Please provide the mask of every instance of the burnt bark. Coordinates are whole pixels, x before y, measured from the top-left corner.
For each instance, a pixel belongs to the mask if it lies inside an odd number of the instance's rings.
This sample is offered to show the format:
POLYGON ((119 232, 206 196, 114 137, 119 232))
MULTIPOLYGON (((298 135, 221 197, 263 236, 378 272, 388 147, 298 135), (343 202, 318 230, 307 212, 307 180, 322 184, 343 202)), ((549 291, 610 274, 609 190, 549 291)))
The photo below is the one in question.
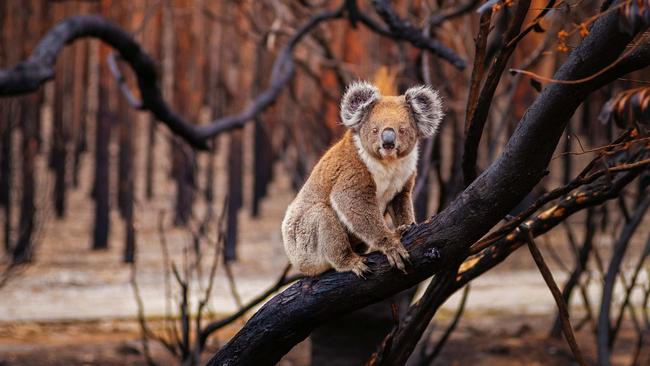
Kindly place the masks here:
MULTIPOLYGON (((195 75, 194 70, 197 66, 195 61, 197 57, 196 46, 197 39, 192 31, 192 24, 197 21, 191 17, 193 2, 184 0, 176 2, 176 6, 185 10, 184 12, 172 12, 172 20, 171 25, 174 32, 174 90, 173 94, 175 103, 183 114, 190 116, 191 120, 196 120, 198 116, 198 107, 193 103, 195 91, 195 75)), ((196 167, 196 160, 195 153, 187 143, 175 137, 172 144, 173 177, 176 188, 175 225, 186 225, 191 218, 194 199, 196 167)))
POLYGON ((16 101, 12 100, 2 101, 2 108, 0 108, 0 139, 1 143, 0 152, 0 205, 4 210, 3 236, 6 253, 10 253, 13 249, 11 233, 12 208, 11 195, 11 191, 13 170, 12 164, 13 146, 12 131, 13 133, 12 116, 16 110, 16 101))
POLYGON ((332 319, 325 324, 315 329, 310 336, 311 344, 311 365, 316 366, 334 366, 363 365, 381 342, 384 337, 398 320, 393 316, 401 317, 408 306, 413 291, 406 291, 390 298, 341 317, 332 319), (393 305, 397 307, 398 312, 394 315, 392 309, 393 305), (402 310, 401 315, 398 310, 402 310))
POLYGON ((174 225, 186 225, 191 217, 194 197, 195 183, 195 155, 193 150, 183 141, 175 137, 172 143, 172 176, 175 182, 176 190, 175 212, 174 225))
POLYGON ((35 200, 36 187, 35 176, 35 161, 38 150, 38 132, 40 113, 41 94, 37 94, 26 97, 22 105, 29 108, 22 108, 22 139, 21 143, 22 159, 22 168, 21 179, 22 190, 20 218, 15 246, 13 249, 13 263, 27 262, 31 260, 33 253, 33 248, 32 237, 35 227, 35 215, 36 211, 35 200))
POLYGON ((242 130, 231 132, 230 141, 230 146, 228 154, 228 196, 227 219, 226 235, 224 247, 224 260, 231 261, 236 259, 236 248, 238 237, 238 214, 243 202, 242 171, 242 165, 243 161, 242 156, 243 151, 242 146, 242 130))
POLYGON ((132 126, 131 120, 132 115, 124 102, 121 102, 121 116, 119 124, 119 140, 118 183, 118 203, 121 215, 124 221, 125 229, 123 260, 126 263, 133 263, 135 259, 135 238, 134 211, 134 172, 133 161, 134 153, 133 149, 134 139, 134 132, 132 126))
MULTIPOLYGON (((595 232, 594 211, 590 208, 587 212, 585 227, 585 238, 578 254, 578 257, 575 266, 562 290, 562 296, 566 304, 570 304, 571 296, 580 279, 586 268, 587 262, 593 246, 593 239, 595 232)), ((550 333, 554 337, 559 338, 561 334, 561 320, 559 314, 555 320, 550 333)))
MULTIPOLYGON (((108 240, 110 225, 109 177, 109 147, 111 132, 111 122, 113 118, 108 101, 110 96, 108 71, 103 64, 99 71, 99 100, 103 100, 108 102, 103 103, 99 103, 97 113, 97 125, 95 139, 95 168, 94 177, 93 196, 95 203, 95 218, 93 230, 93 249, 104 249, 108 248, 108 240)), ((100 52, 100 59, 105 59, 106 52, 100 52)))
MULTIPOLYGON (((61 76, 55 83, 55 87, 53 111, 52 132, 51 140, 52 142, 49 159, 50 167, 54 175, 54 191, 53 195, 55 212, 58 218, 64 218, 66 207, 67 181, 67 167, 69 140, 71 124, 71 107, 68 101, 71 100, 72 84, 72 70, 70 65, 74 65, 75 48, 71 48, 62 54, 62 62, 57 65, 57 69, 61 76)), ((66 10, 59 7, 55 9, 59 12, 66 10)))

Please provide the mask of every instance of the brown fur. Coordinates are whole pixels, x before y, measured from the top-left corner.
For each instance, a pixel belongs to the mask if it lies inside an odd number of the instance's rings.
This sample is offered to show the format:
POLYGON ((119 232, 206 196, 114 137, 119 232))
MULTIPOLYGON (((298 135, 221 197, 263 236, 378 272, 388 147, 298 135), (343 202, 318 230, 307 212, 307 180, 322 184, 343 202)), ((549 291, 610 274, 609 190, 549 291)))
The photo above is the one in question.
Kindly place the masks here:
MULTIPOLYGON (((288 208, 282 226, 282 231, 286 252, 291 262, 302 272, 309 275, 315 275, 331 268, 341 271, 352 271, 361 277, 368 269, 363 258, 352 247, 357 238, 367 245, 370 251, 382 251, 391 265, 404 271, 408 253, 399 240, 404 226, 415 222, 411 194, 414 185, 418 138, 422 136, 417 115, 413 114, 404 96, 379 98, 369 90, 362 90, 361 104, 347 95, 357 91, 348 89, 341 108, 354 108, 357 104, 366 110, 350 110, 348 115, 342 114, 345 124, 353 127, 333 146, 328 150, 317 164, 295 199, 288 208), (394 149, 388 152, 381 148, 381 131, 387 128, 393 128, 397 136, 394 149), (387 211, 391 216, 395 230, 390 229, 384 218, 387 211), (357 118, 355 125, 346 123, 346 116, 357 118), (349 100, 353 100, 352 106, 345 103, 349 100)), ((351 87, 372 88, 368 83, 351 87)))

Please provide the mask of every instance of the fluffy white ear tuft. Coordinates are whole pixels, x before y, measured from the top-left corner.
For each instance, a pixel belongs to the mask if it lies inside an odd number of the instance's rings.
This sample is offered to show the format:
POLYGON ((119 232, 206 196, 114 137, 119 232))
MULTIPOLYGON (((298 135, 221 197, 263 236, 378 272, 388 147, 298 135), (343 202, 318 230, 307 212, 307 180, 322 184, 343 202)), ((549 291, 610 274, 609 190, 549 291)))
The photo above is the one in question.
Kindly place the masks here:
POLYGON ((379 90, 373 85, 365 81, 357 81, 350 84, 347 88, 341 102, 340 111, 341 120, 346 127, 351 128, 359 128, 363 118, 369 107, 381 97, 379 90))
POLYGON ((422 85, 409 88, 405 94, 405 100, 412 112, 421 135, 425 138, 432 136, 436 133, 444 114, 442 110, 442 102, 436 90, 428 86, 422 85))

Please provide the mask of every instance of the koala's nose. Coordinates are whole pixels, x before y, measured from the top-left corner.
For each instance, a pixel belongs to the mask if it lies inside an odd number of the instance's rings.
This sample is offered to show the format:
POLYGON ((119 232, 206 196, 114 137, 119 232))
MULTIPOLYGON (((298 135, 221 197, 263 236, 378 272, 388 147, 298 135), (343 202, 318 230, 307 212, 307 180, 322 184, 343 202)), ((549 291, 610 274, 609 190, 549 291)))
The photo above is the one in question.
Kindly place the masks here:
POLYGON ((393 149, 395 146, 396 135, 394 129, 390 128, 387 128, 382 131, 381 137, 382 141, 382 147, 385 149, 393 149))

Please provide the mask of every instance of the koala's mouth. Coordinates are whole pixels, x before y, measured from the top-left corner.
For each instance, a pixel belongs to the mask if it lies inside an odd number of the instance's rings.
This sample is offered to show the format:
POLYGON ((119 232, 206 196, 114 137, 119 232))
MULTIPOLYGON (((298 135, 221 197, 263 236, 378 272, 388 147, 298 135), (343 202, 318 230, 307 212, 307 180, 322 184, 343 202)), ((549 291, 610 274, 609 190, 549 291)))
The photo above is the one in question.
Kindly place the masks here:
POLYGON ((378 149, 378 155, 383 158, 394 158, 398 156, 399 149, 398 148, 395 144, 391 144, 387 146, 385 145, 387 144, 382 144, 378 149))

